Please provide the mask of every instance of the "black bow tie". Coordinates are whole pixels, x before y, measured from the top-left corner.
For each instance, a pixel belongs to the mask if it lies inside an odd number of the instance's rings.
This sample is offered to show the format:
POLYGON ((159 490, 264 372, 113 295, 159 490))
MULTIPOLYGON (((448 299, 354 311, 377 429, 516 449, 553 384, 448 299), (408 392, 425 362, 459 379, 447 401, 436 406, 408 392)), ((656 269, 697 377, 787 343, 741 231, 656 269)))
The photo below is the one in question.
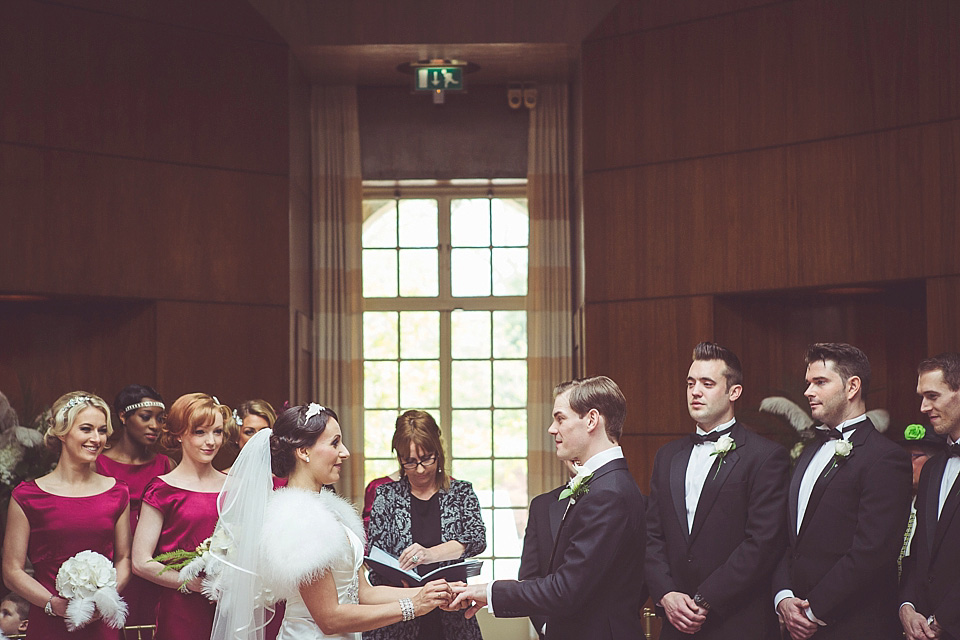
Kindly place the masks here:
POLYGON ((840 430, 833 428, 816 428, 816 435, 818 439, 822 441, 833 440, 838 440, 842 438, 843 434, 855 430, 858 425, 852 425, 840 430))
POLYGON ((732 428, 731 427, 721 430, 715 430, 702 436, 696 433, 689 434, 691 441, 695 446, 707 442, 717 442, 721 436, 729 434, 732 428))
POLYGON ((948 457, 960 457, 960 443, 955 443, 947 446, 947 453, 948 457))

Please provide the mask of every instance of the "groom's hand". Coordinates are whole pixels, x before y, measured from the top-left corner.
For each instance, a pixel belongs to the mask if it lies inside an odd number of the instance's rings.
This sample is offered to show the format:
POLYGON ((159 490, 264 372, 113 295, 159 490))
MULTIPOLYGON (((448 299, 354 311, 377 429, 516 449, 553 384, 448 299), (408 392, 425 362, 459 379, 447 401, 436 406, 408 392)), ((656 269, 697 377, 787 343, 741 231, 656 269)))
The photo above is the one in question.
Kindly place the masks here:
POLYGON ((455 583, 450 585, 456 595, 447 608, 451 610, 455 610, 459 608, 468 607, 465 613, 465 618, 471 618, 482 608, 487 605, 487 601, 486 584, 460 586, 455 583))
POLYGON ((694 600, 686 594, 678 592, 669 592, 662 597, 659 604, 663 607, 669 621, 675 628, 684 633, 691 634, 698 632, 706 618, 706 612, 695 604, 694 600))

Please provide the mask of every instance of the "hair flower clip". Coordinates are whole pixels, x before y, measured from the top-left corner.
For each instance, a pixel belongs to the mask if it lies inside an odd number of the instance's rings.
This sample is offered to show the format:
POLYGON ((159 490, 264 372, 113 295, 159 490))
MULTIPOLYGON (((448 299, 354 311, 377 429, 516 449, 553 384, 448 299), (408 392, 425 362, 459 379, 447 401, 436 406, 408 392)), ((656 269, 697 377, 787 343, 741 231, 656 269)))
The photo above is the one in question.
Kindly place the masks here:
POLYGON ((232 413, 232 415, 233 419, 237 426, 238 427, 242 427, 243 423, 243 420, 239 415, 236 409, 234 409, 232 413))
POLYGON ((304 418, 305 422, 309 420, 312 416, 319 415, 321 412, 325 411, 325 407, 319 404, 315 403, 310 403, 304 418))

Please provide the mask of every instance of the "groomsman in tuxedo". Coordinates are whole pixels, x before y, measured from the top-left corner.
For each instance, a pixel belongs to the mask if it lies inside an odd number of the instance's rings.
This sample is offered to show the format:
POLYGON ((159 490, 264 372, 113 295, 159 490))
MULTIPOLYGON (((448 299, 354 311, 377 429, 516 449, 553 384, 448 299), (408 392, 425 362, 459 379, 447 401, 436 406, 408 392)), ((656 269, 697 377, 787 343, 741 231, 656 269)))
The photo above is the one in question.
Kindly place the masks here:
POLYGON ((552 551, 548 574, 544 577, 525 581, 497 580, 492 583, 453 588, 458 595, 448 607, 470 606, 464 615, 471 616, 482 606, 487 606, 491 614, 498 617, 547 616, 546 640, 608 640, 643 638, 640 610, 644 591, 643 570, 645 543, 645 500, 628 469, 619 443, 626 411, 624 396, 615 382, 604 375, 560 384, 555 390, 554 419, 549 429, 561 460, 579 460, 583 466, 574 479, 569 505, 562 519, 552 551))
POLYGON ((742 391, 742 368, 736 354, 713 342, 696 345, 686 381, 688 410, 696 425, 696 433, 667 444, 658 451, 654 464, 648 510, 646 576, 653 600, 667 619, 659 636, 664 640, 685 637, 688 633, 709 640, 771 639, 780 637, 777 617, 769 603, 770 576, 785 548, 789 456, 783 447, 745 429, 735 418, 734 406, 742 391))
POLYGON ((922 396, 921 411, 926 414, 935 433, 947 436, 947 444, 927 462, 921 473, 916 502, 917 525, 910 554, 911 570, 905 574, 901 592, 900 620, 906 637, 910 640, 937 638, 944 640, 960 638, 960 483, 956 482, 960 466, 960 353, 945 353, 925 360, 919 366, 918 394, 922 396))
POLYGON ((911 462, 905 451, 877 431, 865 414, 864 396, 869 386, 870 364, 861 349, 842 343, 817 343, 807 349, 806 394, 814 419, 822 423, 816 440, 806 446, 797 461, 790 483, 788 498, 788 547, 773 576, 774 604, 793 640, 803 640, 815 634, 818 639, 895 639, 902 636, 897 621, 897 562, 909 511, 911 496, 911 462))

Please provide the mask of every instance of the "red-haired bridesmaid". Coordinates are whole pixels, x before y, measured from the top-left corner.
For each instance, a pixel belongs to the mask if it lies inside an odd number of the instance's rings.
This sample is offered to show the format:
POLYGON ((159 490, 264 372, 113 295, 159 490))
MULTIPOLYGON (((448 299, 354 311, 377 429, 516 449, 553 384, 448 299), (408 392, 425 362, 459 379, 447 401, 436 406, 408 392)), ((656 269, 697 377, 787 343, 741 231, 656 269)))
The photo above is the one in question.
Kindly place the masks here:
POLYGON ((183 583, 175 570, 163 572, 164 566, 152 560, 155 555, 180 549, 193 550, 213 533, 218 518, 216 502, 226 476, 214 468, 212 463, 223 442, 225 422, 231 411, 208 394, 193 393, 179 397, 170 408, 162 435, 162 444, 170 448, 179 447, 182 453, 181 462, 174 470, 149 482, 143 494, 140 517, 133 543, 133 573, 163 587, 158 602, 154 640, 205 640, 210 637, 215 607, 201 592, 201 577, 183 583))

